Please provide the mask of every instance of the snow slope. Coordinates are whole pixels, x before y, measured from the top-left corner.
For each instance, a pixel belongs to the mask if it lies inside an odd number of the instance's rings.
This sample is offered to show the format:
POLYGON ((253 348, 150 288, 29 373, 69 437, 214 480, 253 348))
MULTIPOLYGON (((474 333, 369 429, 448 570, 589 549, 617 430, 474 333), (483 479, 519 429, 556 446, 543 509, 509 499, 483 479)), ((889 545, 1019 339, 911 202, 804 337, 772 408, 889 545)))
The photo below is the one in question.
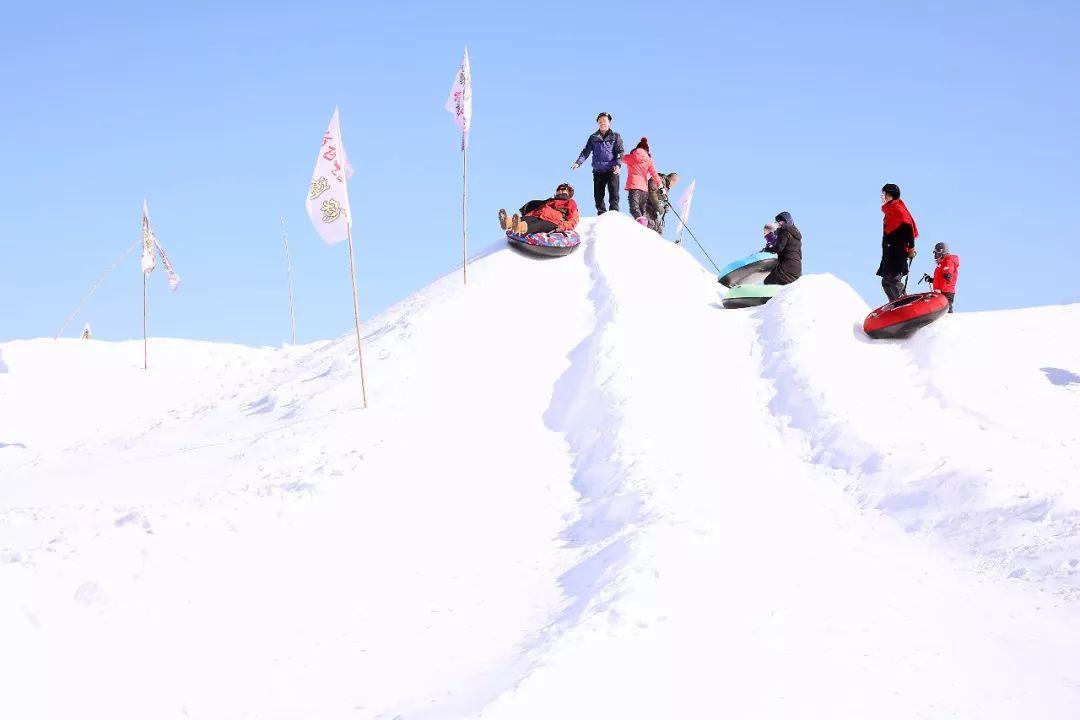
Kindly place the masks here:
POLYGON ((142 371, 141 343, 36 340, 0 343, 0 717, 384 718, 811 717, 1071 717, 1080 703, 1080 550, 1076 533, 1080 398, 1080 305, 950 316, 908 341, 870 342, 857 329, 869 308, 834 276, 807 276, 758 310, 724 311, 716 282, 690 256, 622 215, 583 220, 583 249, 563 259, 534 259, 494 244, 471 264, 467 289, 453 272, 364 326, 370 409, 360 411, 354 337, 283 350, 153 339, 150 372, 142 371))

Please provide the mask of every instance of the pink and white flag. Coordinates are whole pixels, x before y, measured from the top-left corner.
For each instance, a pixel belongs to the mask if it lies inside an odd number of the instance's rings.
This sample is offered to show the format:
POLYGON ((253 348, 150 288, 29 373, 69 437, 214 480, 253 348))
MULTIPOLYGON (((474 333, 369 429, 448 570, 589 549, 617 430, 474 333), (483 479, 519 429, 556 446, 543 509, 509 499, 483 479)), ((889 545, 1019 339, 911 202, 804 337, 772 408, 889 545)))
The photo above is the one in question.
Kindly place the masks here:
POLYGON ((142 265, 144 274, 151 274, 156 267, 156 255, 160 255, 164 267, 166 271, 170 289, 174 291, 178 289, 181 281, 172 264, 152 229, 146 201, 144 201, 142 224, 142 238, 143 242, 142 265))
POLYGON ((150 222, 146 200, 144 200, 142 219, 142 242, 143 246, 142 251, 141 265, 143 273, 148 275, 153 272, 156 266, 156 257, 155 253, 156 241, 150 222))
POLYGON ((306 202, 308 214, 315 228, 326 243, 332 245, 348 238, 351 213, 346 179, 352 174, 342 140, 338 111, 336 107, 322 141, 306 202))
POLYGON ((676 236, 680 241, 684 230, 688 221, 691 209, 691 205, 696 184, 696 179, 693 179, 678 202, 680 220, 677 227, 676 236))
POLYGON ((472 113, 472 103, 471 72, 468 52, 466 47, 463 60, 457 73, 448 99, 445 108, 454 115, 456 123, 462 132, 462 150, 467 149, 468 139, 468 134, 471 123, 472 113))

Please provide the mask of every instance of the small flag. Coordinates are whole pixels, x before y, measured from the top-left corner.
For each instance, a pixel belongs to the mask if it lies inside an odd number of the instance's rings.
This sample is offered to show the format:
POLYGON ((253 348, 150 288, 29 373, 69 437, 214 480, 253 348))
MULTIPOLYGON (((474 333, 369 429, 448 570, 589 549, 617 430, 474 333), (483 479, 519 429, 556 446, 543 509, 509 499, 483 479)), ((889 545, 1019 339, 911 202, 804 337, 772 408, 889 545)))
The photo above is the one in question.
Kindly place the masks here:
POLYGON ((164 249, 157 240, 155 235, 154 239, 157 250, 161 258, 162 262, 167 274, 167 280, 171 291, 176 291, 181 283, 181 279, 176 272, 164 249))
POLYGON ((454 114, 455 121, 462 132, 462 151, 466 149, 468 142, 468 134, 471 123, 472 113, 472 103, 471 72, 468 54, 466 46, 463 60, 457 73, 449 96, 445 106, 448 111, 454 114))
POLYGON ((143 272, 148 275, 153 272, 156 266, 155 253, 156 240, 153 233, 150 222, 146 200, 144 198, 144 203, 142 219, 142 238, 143 246, 141 263, 143 272))
POLYGON ((685 229, 688 221, 691 209, 691 205, 696 184, 696 178, 690 184, 679 200, 679 210, 680 220, 677 227, 676 236, 681 240, 683 230, 685 229))
POLYGON ((353 171, 348 163, 341 135, 338 111, 336 107, 327 130, 323 137, 306 202, 308 214, 315 228, 326 243, 332 245, 347 238, 351 215, 346 181, 353 171))

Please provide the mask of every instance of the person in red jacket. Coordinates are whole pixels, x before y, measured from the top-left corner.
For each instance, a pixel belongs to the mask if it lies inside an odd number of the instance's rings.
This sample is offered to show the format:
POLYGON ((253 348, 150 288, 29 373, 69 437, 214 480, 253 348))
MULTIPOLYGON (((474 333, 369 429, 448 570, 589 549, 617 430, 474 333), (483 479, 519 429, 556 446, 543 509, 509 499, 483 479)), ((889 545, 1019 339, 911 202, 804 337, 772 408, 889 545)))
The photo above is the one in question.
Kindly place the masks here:
POLYGON ((946 243, 939 242, 935 245, 933 253, 937 264, 932 281, 933 289, 945 295, 949 303, 949 312, 952 313, 956 287, 958 278, 959 260, 958 256, 949 253, 946 243))
POLYGON ((556 188, 554 197, 543 200, 531 200, 510 218, 505 209, 500 209, 498 214, 500 226, 505 230, 520 235, 550 232, 566 232, 574 229, 580 218, 578 207, 573 199, 574 189, 567 183, 562 183, 556 188))
POLYGON ((881 284, 890 303, 906 293, 906 279, 909 272, 910 261, 915 257, 915 243, 918 233, 916 224, 904 201, 900 199, 900 189, 895 183, 888 183, 882 187, 881 195, 883 218, 882 257, 876 274, 882 278, 881 284))
POLYGON ((654 188, 662 185, 663 181, 655 168, 651 155, 647 138, 643 136, 633 151, 623 156, 623 162, 627 169, 626 183, 625 187, 628 192, 629 206, 631 216, 636 219, 645 217, 648 223, 647 208, 650 181, 654 182, 654 188))

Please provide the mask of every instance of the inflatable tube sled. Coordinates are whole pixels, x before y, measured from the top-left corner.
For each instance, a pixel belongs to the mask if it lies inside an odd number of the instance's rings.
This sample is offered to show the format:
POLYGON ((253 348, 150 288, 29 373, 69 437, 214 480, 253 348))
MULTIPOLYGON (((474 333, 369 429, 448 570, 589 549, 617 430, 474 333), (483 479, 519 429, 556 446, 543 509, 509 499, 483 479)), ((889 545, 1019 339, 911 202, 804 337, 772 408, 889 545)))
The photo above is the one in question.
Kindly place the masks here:
POLYGON ((926 293, 905 295, 872 311, 865 319, 863 327, 868 336, 875 339, 895 339, 909 337, 917 330, 939 319, 948 312, 948 299, 938 291, 926 293))
POLYGON ((735 309, 763 305, 785 286, 779 285, 736 285, 725 294, 722 300, 723 307, 727 309, 735 309))
POLYGON ((719 282, 728 288, 740 285, 747 285, 761 282, 777 266, 778 258, 776 254, 762 251, 733 262, 722 268, 719 274, 719 282))
POLYGON ((506 232, 508 243, 512 246, 534 254, 546 256, 560 256, 567 255, 577 248, 581 241, 580 235, 574 230, 561 232, 526 234, 527 235, 506 232))

